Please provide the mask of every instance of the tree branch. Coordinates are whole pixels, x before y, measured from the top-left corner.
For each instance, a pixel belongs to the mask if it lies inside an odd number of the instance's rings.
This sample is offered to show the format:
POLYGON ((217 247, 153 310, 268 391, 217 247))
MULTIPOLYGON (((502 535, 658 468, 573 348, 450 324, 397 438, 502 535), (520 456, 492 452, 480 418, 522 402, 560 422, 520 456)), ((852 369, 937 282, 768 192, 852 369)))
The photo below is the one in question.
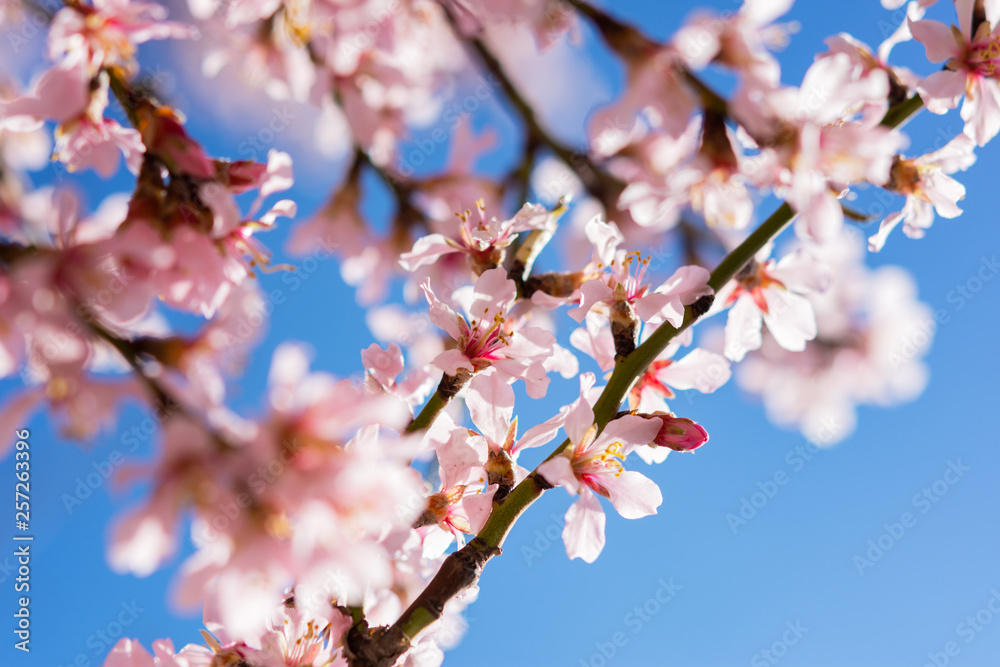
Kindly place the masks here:
POLYGON ((524 97, 507 74, 498 59, 480 37, 465 38, 460 34, 453 15, 446 9, 455 34, 469 44, 483 67, 498 80, 505 95, 526 126, 526 141, 528 146, 544 146, 552 152, 577 174, 588 191, 603 204, 606 210, 615 210, 617 199, 624 186, 619 180, 602 169, 588 154, 586 150, 578 151, 569 147, 551 135, 539 122, 532 106, 524 97))
MULTIPOLYGON (((476 582, 481 571, 490 558, 501 553, 502 545, 516 521, 551 484, 538 475, 536 468, 511 491, 502 504, 494 505, 492 512, 474 540, 447 558, 438 573, 421 594, 392 626, 371 631, 370 641, 374 644, 366 654, 353 654, 350 664, 354 667, 388 667, 409 647, 409 643, 417 634, 439 618, 445 603, 476 582), (375 655, 382 656, 377 660, 368 660, 375 655)), ((707 309, 705 302, 697 302, 685 308, 685 316, 680 328, 664 323, 641 345, 617 363, 607 385, 594 406, 595 421, 600 431, 617 415, 619 407, 635 381, 677 335, 697 321, 707 309)), ((711 273, 708 284, 716 292, 726 285, 765 244, 775 237, 791 222, 796 214, 786 201, 739 245, 727 255, 711 273)), ((922 107, 915 95, 889 110, 881 123, 894 128, 922 107)), ((567 438, 547 457, 546 461, 560 454, 570 443, 567 438)))

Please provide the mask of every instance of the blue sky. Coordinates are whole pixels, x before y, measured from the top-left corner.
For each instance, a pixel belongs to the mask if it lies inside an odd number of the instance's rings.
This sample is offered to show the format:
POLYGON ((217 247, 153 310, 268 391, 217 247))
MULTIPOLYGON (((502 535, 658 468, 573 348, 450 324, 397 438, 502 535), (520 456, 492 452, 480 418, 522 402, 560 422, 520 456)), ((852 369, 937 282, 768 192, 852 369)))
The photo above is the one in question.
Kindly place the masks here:
MULTIPOLYGON (((479 600, 467 610, 468 634, 448 656, 449 664, 600 665, 904 665, 947 664, 961 667, 995 664, 1000 642, 1000 599, 1000 536, 995 510, 1000 504, 997 391, 1000 369, 996 332, 1000 307, 1000 281, 992 267, 1000 253, 996 208, 997 149, 988 145, 962 179, 968 190, 961 219, 937 221, 924 240, 910 241, 897 231, 871 265, 898 264, 914 272, 922 300, 946 314, 927 359, 932 382, 918 400, 896 408, 862 407, 856 434, 832 448, 815 452, 801 435, 769 425, 759 404, 730 384, 712 396, 681 397, 673 406, 706 426, 712 440, 694 455, 677 455, 647 472, 663 489, 664 503, 655 517, 629 522, 609 512, 607 546, 596 563, 568 562, 559 535, 570 498, 559 489, 544 495, 520 521, 482 578, 479 600), (739 514, 745 502, 757 502, 756 513, 736 527, 726 515, 739 514), (972 298, 955 297, 964 285, 972 298)), ((148 414, 130 406, 122 414, 119 428, 86 445, 64 442, 44 414, 31 420, 32 468, 32 655, 12 651, 13 636, 2 642, 3 664, 97 666, 114 640, 124 635, 150 642, 169 635, 179 645, 198 640, 199 615, 175 615, 165 600, 179 559, 147 579, 114 575, 104 562, 108 521, 142 496, 143 489, 116 490, 100 475, 120 459, 148 459, 155 443, 148 414), (82 501, 67 509, 66 494, 82 501)), ((231 388, 232 405, 249 413, 261 405, 271 351, 284 338, 306 339, 316 346, 315 366, 342 375, 358 373, 360 350, 372 341, 362 317, 333 260, 306 265, 300 263, 299 283, 265 274, 264 287, 283 289, 287 296, 242 379, 231 388)), ((881 41, 892 15, 872 0, 849 4, 800 2, 788 17, 802 25, 781 57, 784 82, 797 84, 825 36, 846 30, 872 45, 881 41)), ((167 79, 190 120, 191 133, 217 155, 235 155, 257 121, 214 117, 183 74, 167 79)), ((339 167, 304 156, 299 135, 291 131, 272 142, 296 156, 299 182, 290 195, 300 203, 301 221, 320 204, 339 167)), ((614 10, 659 37, 676 29, 688 3, 616 2, 614 10)), ((621 86, 621 72, 594 56, 587 39, 579 58, 590 61, 593 80, 580 79, 581 100, 599 99, 621 86)), ((953 134, 962 126, 957 115, 932 119, 926 112, 910 125, 914 154, 932 146, 939 127, 953 134)), ((0 616, 15 611, 12 543, 0 549, 0 616)), ((572 397, 573 382, 557 379, 544 403, 521 410, 526 427, 572 397)), ((144 49, 144 66, 177 72, 175 46, 144 49)), ((108 184, 90 175, 79 180, 92 205, 103 192, 126 190, 128 179, 108 184)), ((898 57, 923 74, 934 70, 911 44, 898 57)), ((0 483, 14 487, 13 460, 0 464, 0 483)), ((280 255, 287 229, 263 238, 280 255)), ((582 137, 582 127, 561 126, 567 137, 582 137)), ((503 149, 483 167, 495 170, 503 161, 503 149)), ((51 168, 35 179, 41 184, 55 178, 51 168)), ((371 201, 372 215, 384 215, 384 205, 371 201)), ((6 380, 0 388, 8 396, 18 385, 6 380)), ((12 503, 0 515, 13 526, 12 503)), ((934 13, 948 18, 950 2, 934 13)))

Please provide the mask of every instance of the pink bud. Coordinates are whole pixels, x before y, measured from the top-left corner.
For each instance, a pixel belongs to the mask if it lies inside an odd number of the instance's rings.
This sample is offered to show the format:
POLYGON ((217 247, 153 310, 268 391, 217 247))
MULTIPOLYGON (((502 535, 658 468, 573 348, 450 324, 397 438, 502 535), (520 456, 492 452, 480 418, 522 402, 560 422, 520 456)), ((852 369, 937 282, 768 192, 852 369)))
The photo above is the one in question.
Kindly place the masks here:
POLYGON ((652 445, 666 447, 676 451, 685 452, 692 451, 700 447, 708 441, 709 435, 703 427, 688 418, 679 418, 671 413, 659 413, 651 416, 658 419, 662 420, 662 425, 652 445))

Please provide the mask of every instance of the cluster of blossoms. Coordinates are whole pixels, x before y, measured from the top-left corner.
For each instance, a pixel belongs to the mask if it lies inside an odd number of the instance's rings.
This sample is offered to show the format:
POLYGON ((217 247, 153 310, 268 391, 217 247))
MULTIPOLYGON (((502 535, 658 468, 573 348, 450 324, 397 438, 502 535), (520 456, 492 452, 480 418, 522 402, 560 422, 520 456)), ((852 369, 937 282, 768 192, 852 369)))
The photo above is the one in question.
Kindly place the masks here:
POLYGON ((119 642, 105 661, 106 667, 437 665, 462 632, 461 610, 475 598, 477 574, 510 529, 504 503, 524 503, 558 485, 574 496, 562 535, 569 558, 595 561, 606 543, 603 498, 625 519, 654 515, 664 500, 658 485, 635 468, 704 446, 708 430, 670 408, 678 391, 714 392, 731 378, 762 399, 771 418, 829 444, 852 431, 856 404, 909 401, 923 388, 928 315, 907 275, 896 268, 867 269, 846 194, 868 184, 905 196, 901 211, 885 218, 867 243, 876 252, 899 223, 908 237, 922 237, 936 215, 956 218, 965 189, 952 176, 975 162, 974 151, 1000 132, 1000 99, 993 59, 1000 56, 1000 3, 957 0, 957 29, 923 18, 927 2, 911 2, 900 29, 875 50, 846 34, 831 37, 798 86, 784 85, 774 53, 794 30, 779 22, 791 1, 747 0, 735 14, 697 14, 663 44, 584 3, 379 0, 298 2, 189 0, 198 29, 167 20, 160 5, 120 0, 72 1, 53 16, 46 46, 52 65, 24 90, 12 77, 0 86, 0 376, 22 375, 26 387, 0 408, 0 424, 20 424, 45 405, 72 438, 93 439, 126 398, 163 412, 156 459, 121 472, 150 482, 149 497, 118 520, 108 556, 115 570, 150 575, 179 551, 181 527, 190 519, 194 552, 182 566, 174 595, 182 606, 204 606, 206 646, 119 642), (284 343, 273 354, 266 403, 256 417, 241 416, 227 406, 226 381, 260 335, 267 313, 258 273, 282 269, 254 234, 297 214, 292 200, 267 201, 294 186, 290 155, 271 149, 265 162, 212 159, 185 129, 182 115, 137 84, 136 46, 153 39, 192 39, 212 36, 202 68, 207 76, 238 68, 275 99, 315 104, 324 122, 344 129, 352 148, 344 180, 321 210, 294 230, 287 247, 292 254, 336 246, 345 280, 356 287, 378 342, 361 351, 362 376, 343 378, 312 370, 305 347, 284 343), (546 132, 504 71, 504 30, 523 30, 541 50, 559 45, 589 20, 629 73, 620 98, 591 116, 586 153, 577 155, 546 132), (479 69, 496 78, 523 115, 526 155, 502 180, 475 175, 473 165, 494 146, 492 133, 457 119, 444 169, 416 177, 400 156, 409 134, 479 69), (122 162, 134 176, 134 192, 109 197, 91 215, 69 187, 32 188, 23 171, 40 168, 48 151, 64 169, 113 176, 122 162), (963 98, 964 132, 929 154, 906 158, 899 123, 922 102, 935 114, 955 108, 963 98), (537 400, 547 396, 553 374, 579 379, 579 397, 529 429, 515 417, 516 389, 537 400), (395 210, 388 231, 369 228, 361 211, 368 175, 390 188, 395 210), (924 78, 887 62, 893 45, 914 38, 946 69, 924 78), (786 200, 763 241, 747 238, 756 200, 773 195, 786 200), (671 266, 641 250, 669 234, 689 259, 671 266), (699 78, 705 68, 725 70, 736 82, 724 99, 699 78), (691 324, 726 311, 724 331, 696 340, 691 324), (779 255, 768 241, 794 217, 795 247, 779 255), (563 442, 531 471, 521 453, 558 440, 563 442), (521 200, 546 197, 539 184, 555 179, 563 184, 548 206, 521 200), (199 318, 194 334, 173 325, 177 313, 199 318), (562 266, 542 252, 555 238, 565 251, 562 266), (385 300, 399 284, 411 311, 385 300), (128 120, 108 118, 112 94, 128 120), (713 273, 703 257, 730 253, 713 273), (416 626, 414 609, 437 622, 416 626))

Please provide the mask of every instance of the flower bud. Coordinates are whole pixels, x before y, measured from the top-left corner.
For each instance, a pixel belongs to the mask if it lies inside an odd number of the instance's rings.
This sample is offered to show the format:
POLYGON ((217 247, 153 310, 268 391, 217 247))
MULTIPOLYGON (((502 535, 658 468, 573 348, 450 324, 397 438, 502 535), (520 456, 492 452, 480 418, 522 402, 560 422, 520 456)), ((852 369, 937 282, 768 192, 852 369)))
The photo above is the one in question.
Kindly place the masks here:
POLYGON ((651 446, 667 447, 675 451, 686 452, 692 451, 700 447, 708 441, 709 435, 704 428, 690 419, 677 417, 671 413, 656 413, 646 418, 656 418, 662 421, 661 428, 651 446))

